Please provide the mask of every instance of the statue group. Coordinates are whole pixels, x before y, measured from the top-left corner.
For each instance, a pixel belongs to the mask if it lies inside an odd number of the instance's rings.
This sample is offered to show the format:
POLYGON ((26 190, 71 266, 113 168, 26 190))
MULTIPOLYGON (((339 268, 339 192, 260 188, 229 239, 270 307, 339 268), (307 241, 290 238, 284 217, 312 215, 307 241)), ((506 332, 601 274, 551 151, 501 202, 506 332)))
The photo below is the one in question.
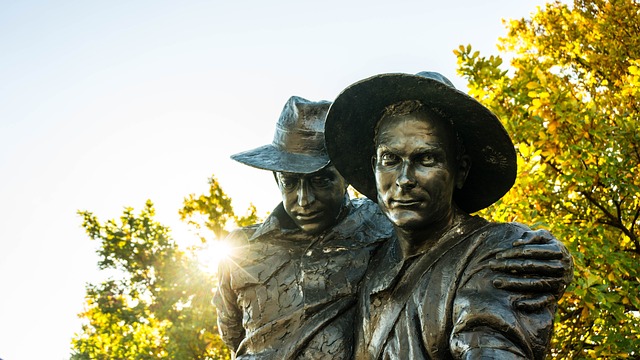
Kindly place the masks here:
POLYGON ((220 264, 218 289, 214 298, 221 337, 238 359, 543 359, 547 354, 557 302, 572 278, 572 260, 564 245, 545 230, 534 231, 520 223, 495 223, 471 214, 489 206, 506 194, 516 179, 516 156, 512 141, 497 117, 473 98, 455 88, 449 80, 434 71, 415 74, 381 74, 354 83, 341 92, 334 101, 311 101, 295 96, 288 100, 277 122, 273 143, 231 156, 235 161, 272 172, 283 199, 262 224, 237 229, 226 240, 233 248, 233 255, 220 264), (367 197, 350 199, 347 190, 348 185, 367 197))

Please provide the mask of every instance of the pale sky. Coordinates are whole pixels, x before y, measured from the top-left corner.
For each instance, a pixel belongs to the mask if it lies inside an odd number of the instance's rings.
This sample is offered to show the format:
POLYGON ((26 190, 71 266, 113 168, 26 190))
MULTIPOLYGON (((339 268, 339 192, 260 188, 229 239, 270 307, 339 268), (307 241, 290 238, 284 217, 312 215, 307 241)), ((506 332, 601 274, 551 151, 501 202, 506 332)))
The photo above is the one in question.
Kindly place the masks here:
POLYGON ((271 174, 233 162, 229 155, 272 142, 274 125, 283 106, 291 94, 314 100, 332 100, 346 85, 378 73, 436 71, 446 75, 459 89, 466 90, 465 81, 456 75, 456 60, 452 51, 462 44, 470 44, 485 55, 496 54, 496 38, 507 35, 501 19, 526 17, 545 1, 524 0, 394 1, 363 0, 293 1, 192 1, 62 1, 0 0, 0 359, 69 359, 71 337, 81 329, 76 315, 83 309, 86 282, 100 282, 94 243, 84 233, 77 210, 90 210, 104 220, 118 217, 125 205, 141 209, 146 199, 154 200, 159 221, 172 227, 177 241, 188 235, 176 214, 185 195, 207 191, 207 178, 214 173, 240 213, 253 201, 262 216, 279 202, 279 194, 271 174))

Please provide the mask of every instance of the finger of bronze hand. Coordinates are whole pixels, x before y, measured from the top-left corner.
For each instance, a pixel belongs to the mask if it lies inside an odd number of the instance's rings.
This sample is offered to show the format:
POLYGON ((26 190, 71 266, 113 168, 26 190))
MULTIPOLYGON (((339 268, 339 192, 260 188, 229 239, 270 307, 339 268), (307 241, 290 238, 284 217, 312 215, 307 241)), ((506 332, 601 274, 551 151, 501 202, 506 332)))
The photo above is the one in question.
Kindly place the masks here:
POLYGON ((496 255, 497 259, 519 258, 538 259, 560 259, 564 256, 561 248, 555 244, 540 244, 538 245, 528 245, 520 246, 504 250, 496 255))
POLYGON ((554 296, 550 295, 541 295, 531 298, 519 299, 514 302, 516 308, 521 311, 530 312, 534 312, 544 308, 550 305, 555 304, 556 300, 554 296))
POLYGON ((566 267, 562 261, 558 260, 542 260, 520 259, 503 259, 499 260, 493 260, 489 262, 489 264, 492 270, 508 274, 536 275, 543 276, 550 276, 561 277, 565 275, 566 267))
POLYGON ((554 293, 564 290, 565 286, 563 279, 559 278, 524 278, 506 277, 497 277, 493 282, 493 284, 496 288, 501 289, 523 293, 555 292, 554 293))

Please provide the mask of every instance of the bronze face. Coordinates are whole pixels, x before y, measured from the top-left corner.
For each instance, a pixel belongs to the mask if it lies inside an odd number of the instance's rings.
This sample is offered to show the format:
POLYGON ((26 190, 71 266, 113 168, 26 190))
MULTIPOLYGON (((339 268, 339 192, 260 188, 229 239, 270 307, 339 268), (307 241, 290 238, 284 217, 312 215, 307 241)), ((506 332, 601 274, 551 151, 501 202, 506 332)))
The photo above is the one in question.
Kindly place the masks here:
POLYGON ((455 136, 449 124, 423 112, 389 116, 381 120, 376 139, 376 153, 373 166, 376 180, 379 204, 387 216, 396 226, 408 230, 412 230, 435 226, 448 220, 451 216, 453 204, 453 193, 456 186, 462 186, 468 162, 464 161, 458 162, 455 158, 455 136))
POLYGON ((275 174, 281 191, 283 204, 286 212, 303 231, 313 234, 323 231, 335 224, 343 206, 347 183, 334 167, 332 165, 310 174, 279 172, 275 174))

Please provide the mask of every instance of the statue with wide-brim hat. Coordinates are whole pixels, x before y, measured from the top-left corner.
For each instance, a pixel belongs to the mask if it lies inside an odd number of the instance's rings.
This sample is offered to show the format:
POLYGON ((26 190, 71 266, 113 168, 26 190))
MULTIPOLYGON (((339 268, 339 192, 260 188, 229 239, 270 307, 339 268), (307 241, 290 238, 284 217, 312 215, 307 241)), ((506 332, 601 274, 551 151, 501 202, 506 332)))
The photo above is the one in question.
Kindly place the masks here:
POLYGON ((360 284, 354 349, 356 359, 466 359, 470 358, 513 359, 544 359, 551 339, 556 302, 562 295, 572 276, 571 257, 561 243, 548 233, 533 231, 523 224, 492 222, 470 213, 486 208, 504 196, 514 184, 517 170, 516 156, 513 143, 497 116, 473 98, 458 90, 443 75, 432 72, 422 72, 415 75, 398 73, 377 75, 352 84, 339 94, 328 111, 325 129, 326 146, 331 162, 355 189, 376 202, 394 226, 395 234, 376 251, 360 284))
POLYGON ((406 100, 416 100, 433 109, 452 124, 462 143, 466 154, 471 157, 471 168, 463 187, 454 193, 454 201, 463 210, 470 213, 486 208, 502 197, 513 185, 516 177, 517 167, 516 155, 512 141, 497 116, 484 106, 468 95, 456 89, 450 81, 439 73, 431 72, 421 72, 415 75, 400 73, 381 74, 354 83, 341 92, 335 100, 328 113, 325 127, 326 147, 332 162, 349 183, 358 191, 376 202, 376 186, 370 158, 375 154, 374 141, 376 124, 380 119, 386 106, 406 100))

